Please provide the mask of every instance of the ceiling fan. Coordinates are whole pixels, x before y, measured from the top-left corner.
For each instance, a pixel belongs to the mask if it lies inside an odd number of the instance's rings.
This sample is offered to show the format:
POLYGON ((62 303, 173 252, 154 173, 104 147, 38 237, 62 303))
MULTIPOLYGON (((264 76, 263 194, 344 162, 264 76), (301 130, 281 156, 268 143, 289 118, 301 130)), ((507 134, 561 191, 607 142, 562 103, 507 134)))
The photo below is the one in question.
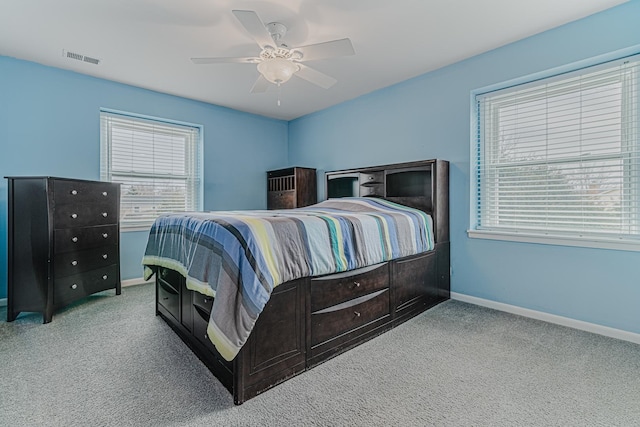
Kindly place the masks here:
POLYGON ((280 85, 286 82, 294 75, 318 86, 327 89, 334 85, 338 80, 302 63, 303 62, 355 54, 351 41, 347 38, 293 48, 289 47, 281 41, 287 30, 286 26, 277 22, 272 22, 265 25, 255 11, 241 10, 231 11, 262 49, 257 57, 226 57, 190 58, 196 64, 235 63, 247 63, 256 64, 260 75, 251 89, 252 93, 265 92, 270 84, 280 85))

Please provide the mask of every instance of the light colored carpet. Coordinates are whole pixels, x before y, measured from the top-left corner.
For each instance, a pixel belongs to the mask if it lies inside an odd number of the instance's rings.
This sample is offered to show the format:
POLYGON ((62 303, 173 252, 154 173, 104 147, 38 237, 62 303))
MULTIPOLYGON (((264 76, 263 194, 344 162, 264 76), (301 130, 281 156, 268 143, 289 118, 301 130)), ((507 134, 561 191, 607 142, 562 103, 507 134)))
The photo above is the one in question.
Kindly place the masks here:
POLYGON ((160 318, 154 315, 154 292, 151 284, 124 288, 121 297, 107 290, 56 313, 53 322, 44 326, 40 315, 28 314, 11 323, 6 323, 6 308, 0 308, 0 426, 636 426, 640 425, 640 346, 634 344, 454 301, 447 301, 395 329, 290 380, 240 406, 234 406, 230 395, 160 318))

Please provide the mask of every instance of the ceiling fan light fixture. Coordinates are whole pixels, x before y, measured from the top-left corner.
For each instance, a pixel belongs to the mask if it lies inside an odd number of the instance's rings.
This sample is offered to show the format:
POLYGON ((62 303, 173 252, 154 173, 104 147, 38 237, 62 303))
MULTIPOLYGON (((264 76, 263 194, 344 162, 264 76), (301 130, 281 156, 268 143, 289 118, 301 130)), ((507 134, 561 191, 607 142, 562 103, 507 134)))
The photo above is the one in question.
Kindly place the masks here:
POLYGON ((291 61, 283 58, 277 58, 268 59, 263 61, 258 64, 257 68, 266 80, 277 85, 285 83, 291 78, 293 74, 300 70, 300 66, 291 61))

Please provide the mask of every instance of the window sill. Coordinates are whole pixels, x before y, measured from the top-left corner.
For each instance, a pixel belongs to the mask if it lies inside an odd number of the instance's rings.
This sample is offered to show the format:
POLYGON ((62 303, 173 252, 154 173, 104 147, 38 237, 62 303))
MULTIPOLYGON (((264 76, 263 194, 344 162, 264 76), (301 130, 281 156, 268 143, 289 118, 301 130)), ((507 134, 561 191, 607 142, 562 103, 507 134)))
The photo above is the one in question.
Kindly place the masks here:
POLYGON ((505 241, 554 245, 590 248, 619 250, 630 251, 640 251, 640 241, 625 239, 567 236, 543 236, 531 233, 506 232, 479 230, 467 230, 468 237, 473 238, 505 241))

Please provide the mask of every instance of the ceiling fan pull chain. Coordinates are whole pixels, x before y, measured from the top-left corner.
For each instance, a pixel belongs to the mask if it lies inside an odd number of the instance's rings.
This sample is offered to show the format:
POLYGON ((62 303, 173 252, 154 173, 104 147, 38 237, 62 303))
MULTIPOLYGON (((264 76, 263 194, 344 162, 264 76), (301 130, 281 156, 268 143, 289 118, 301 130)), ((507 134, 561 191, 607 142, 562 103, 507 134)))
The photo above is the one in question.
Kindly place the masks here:
POLYGON ((277 84, 278 89, 277 92, 277 106, 280 107, 281 103, 280 99, 281 91, 281 84, 279 81, 277 84))

